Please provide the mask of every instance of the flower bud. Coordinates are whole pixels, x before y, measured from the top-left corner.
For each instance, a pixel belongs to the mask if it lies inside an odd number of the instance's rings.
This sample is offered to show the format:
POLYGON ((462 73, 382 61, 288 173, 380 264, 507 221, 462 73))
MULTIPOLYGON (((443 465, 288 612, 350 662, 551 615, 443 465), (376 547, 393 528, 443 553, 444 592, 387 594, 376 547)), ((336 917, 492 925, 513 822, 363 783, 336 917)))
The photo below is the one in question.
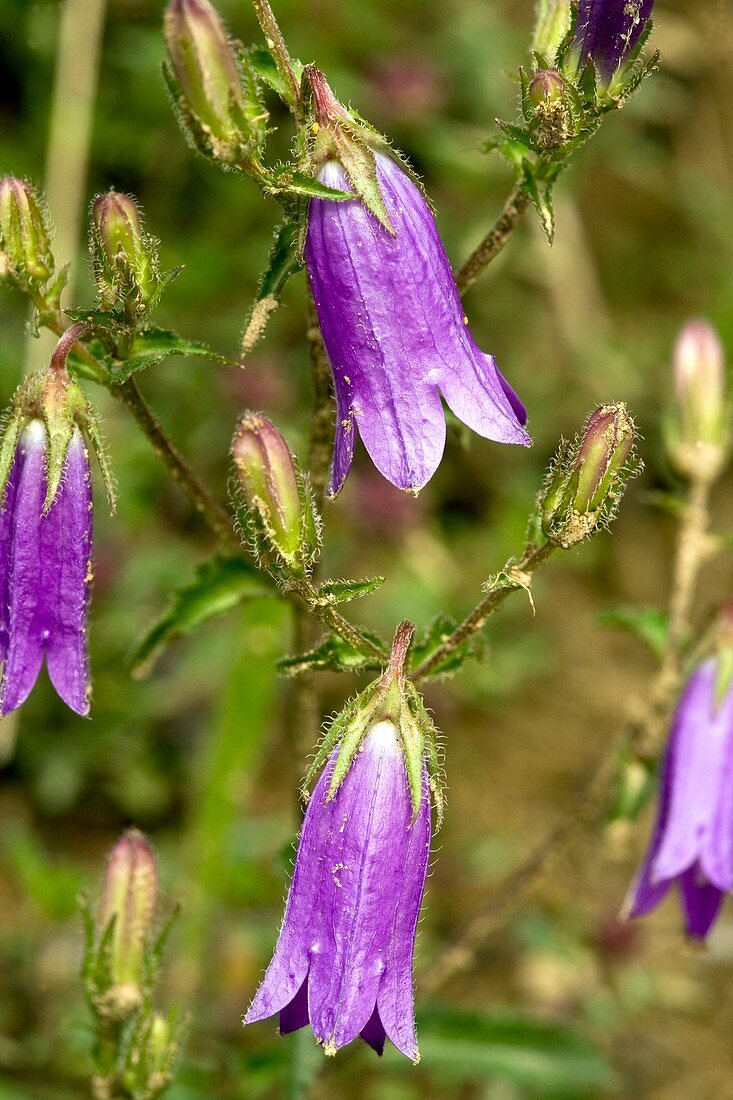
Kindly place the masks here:
POLYGON ((107 864, 99 913, 99 925, 103 937, 111 927, 109 950, 109 974, 111 985, 107 998, 108 1002, 118 1015, 123 1016, 138 1007, 142 1000, 146 952, 155 920, 158 892, 158 873, 154 855, 142 834, 133 829, 125 833, 111 851, 107 864))
POLYGON ((245 88, 239 64, 219 14, 208 0, 170 0, 164 16, 164 32, 176 87, 172 88, 181 116, 181 122, 191 142, 202 151, 227 164, 238 164, 251 148, 263 140, 267 113, 257 97, 254 82, 249 79, 245 88))
POLYGON ((540 500, 542 529, 549 541, 566 548, 589 536, 613 518, 627 482, 640 468, 634 453, 634 445, 637 434, 634 423, 623 404, 599 406, 589 417, 581 437, 572 445, 565 444, 561 447, 540 500))
POLYGON ((91 210, 91 245, 94 269, 102 310, 112 310, 122 307, 130 321, 136 321, 156 304, 160 285, 156 242, 144 231, 136 202, 131 196, 111 191, 95 198, 91 210))
POLYGON ((45 282, 53 273, 54 267, 48 214, 42 201, 35 189, 29 182, 7 176, 0 179, 0 277, 7 277, 24 286, 30 281, 45 282))
POLYGON ((716 475, 724 461, 728 436, 728 412, 725 390, 725 373, 724 352, 716 330, 704 320, 698 319, 688 323, 679 334, 674 350, 673 371, 675 406, 673 416, 667 426, 667 446, 672 460, 681 473, 689 477, 711 477, 716 475))
POLYGON ((257 552, 273 550, 292 567, 298 567, 312 556, 317 539, 310 498, 297 472, 292 455, 283 437, 271 421, 259 414, 250 412, 241 417, 234 438, 232 448, 237 485, 241 491, 246 509, 245 527, 257 552))
POLYGON ((536 20, 533 37, 532 46, 533 52, 553 60, 558 49, 570 28, 572 10, 570 0, 538 0, 536 7, 536 20))
POLYGON ((538 145, 543 148, 556 148, 564 143, 573 133, 572 116, 567 98, 565 82, 557 69, 545 69, 541 69, 536 72, 528 87, 527 95, 534 117, 531 129, 538 145))

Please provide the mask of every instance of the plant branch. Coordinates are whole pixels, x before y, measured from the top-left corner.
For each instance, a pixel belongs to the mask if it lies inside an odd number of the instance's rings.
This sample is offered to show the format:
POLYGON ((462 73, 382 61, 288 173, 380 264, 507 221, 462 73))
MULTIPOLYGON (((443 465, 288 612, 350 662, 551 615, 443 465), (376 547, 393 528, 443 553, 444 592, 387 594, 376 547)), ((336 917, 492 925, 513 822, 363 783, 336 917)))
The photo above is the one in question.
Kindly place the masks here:
POLYGON ((309 285, 307 291, 307 331, 311 368, 312 396, 308 466, 317 509, 322 512, 329 475, 334 441, 333 402, 331 394, 331 372, 323 343, 315 305, 309 285))
POLYGON ((131 377, 120 385, 113 387, 111 392, 123 402, 151 444, 156 455, 163 461, 178 484, 215 535, 223 543, 233 544, 235 540, 231 516, 215 499, 201 479, 193 472, 169 438, 155 415, 146 402, 135 379, 131 377))
POLYGON ((461 296, 469 289, 495 257, 501 252, 516 227, 522 219, 530 203, 530 199, 516 182, 506 201, 499 217, 489 232, 474 250, 456 274, 456 282, 461 296))
POLYGON ((439 665, 465 642, 484 627, 488 619, 511 593, 521 589, 529 592, 535 571, 555 548, 549 541, 542 546, 530 545, 518 559, 510 559, 502 571, 489 582, 484 597, 436 650, 411 673, 411 679, 419 681, 429 677, 439 665))
POLYGON ((477 911, 428 971, 421 983, 421 997, 430 997, 453 977, 471 966, 481 945, 519 906, 550 862, 565 850, 583 824, 590 823, 605 814, 608 788, 616 774, 619 747, 630 742, 641 755, 658 754, 661 741, 666 731, 678 691, 691 615, 701 568, 707 558, 709 542, 709 497, 714 479, 702 477, 693 481, 678 532, 669 602, 670 620, 666 648, 648 694, 646 706, 634 708, 641 716, 627 721, 573 799, 567 810, 542 842, 538 844, 477 911))

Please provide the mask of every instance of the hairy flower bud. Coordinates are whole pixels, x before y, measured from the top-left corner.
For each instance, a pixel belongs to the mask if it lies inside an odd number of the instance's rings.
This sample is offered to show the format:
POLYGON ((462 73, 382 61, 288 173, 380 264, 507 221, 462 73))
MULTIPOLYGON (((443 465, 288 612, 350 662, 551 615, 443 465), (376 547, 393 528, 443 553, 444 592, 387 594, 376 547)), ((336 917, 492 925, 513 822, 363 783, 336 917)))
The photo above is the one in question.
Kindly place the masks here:
POLYGON ((713 478, 719 471, 726 456, 729 435, 728 418, 729 411, 726 396, 724 350, 717 333, 714 328, 701 318, 690 322, 683 328, 676 341, 673 359, 674 409, 666 425, 666 439, 668 452, 673 463, 681 473, 688 477, 713 478))
POLYGON ((45 206, 35 189, 29 182, 7 176, 0 179, 0 277, 6 277, 21 285, 27 285, 28 281, 45 282, 52 275, 54 268, 49 220, 45 206))
POLYGON ((561 43, 568 33, 570 26, 572 10, 570 0, 538 0, 536 7, 536 19, 531 50, 546 58, 553 59, 561 43))
POLYGON ((587 537, 613 518, 629 477, 638 471, 639 466, 634 454, 634 445, 637 434, 634 423, 623 404, 599 406, 590 416, 581 435, 573 445, 563 444, 557 456, 540 501, 543 532, 551 542, 566 548, 587 537))
POLYGON ((548 149, 560 147, 573 133, 572 116, 567 98, 565 83, 559 71, 554 69, 537 70, 528 87, 527 96, 534 115, 532 130, 535 140, 540 147, 548 149))
POLYGON ((111 927, 109 951, 109 973, 111 987, 107 998, 111 1008, 123 1016, 140 1005, 143 995, 145 956, 155 919, 158 895, 158 872, 154 855, 143 835, 135 829, 126 832, 112 850, 108 858, 99 913, 99 926, 103 936, 111 927))
POLYGON ((297 568, 311 560, 318 542, 317 527, 309 492, 295 465, 294 459, 282 435, 270 420, 258 413, 248 412, 241 417, 235 433, 232 448, 237 486, 241 493, 246 509, 244 527, 258 553, 272 550, 291 567, 297 568))
POLYGON ((170 0, 164 16, 164 32, 175 84, 170 81, 184 130, 194 146, 226 164, 239 164, 251 149, 263 140, 267 114, 257 95, 255 83, 250 72, 243 73, 218 12, 207 0, 170 0))
POLYGON ((580 69, 592 60, 599 76, 601 88, 607 87, 617 73, 621 74, 634 53, 651 16, 654 0, 579 0, 573 54, 580 69))
POLYGON ((144 231, 136 202, 132 197, 112 190, 95 198, 91 210, 91 246, 94 270, 102 309, 107 310, 122 308, 130 321, 135 321, 149 311, 157 301, 159 289, 157 243, 144 231))

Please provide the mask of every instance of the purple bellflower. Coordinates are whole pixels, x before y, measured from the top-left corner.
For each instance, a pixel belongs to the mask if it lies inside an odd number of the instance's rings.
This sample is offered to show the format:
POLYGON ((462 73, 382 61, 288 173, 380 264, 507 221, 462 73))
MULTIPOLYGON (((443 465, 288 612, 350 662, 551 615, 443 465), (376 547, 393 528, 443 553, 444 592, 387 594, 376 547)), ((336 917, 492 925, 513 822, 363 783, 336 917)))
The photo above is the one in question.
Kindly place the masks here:
POLYGON ((724 893, 733 890, 733 686, 729 683, 721 699, 719 692, 720 661, 713 656, 698 667, 690 679, 677 709, 662 769, 658 814, 649 850, 627 900, 626 915, 632 918, 646 914, 660 902, 674 882, 679 884, 687 933, 700 940, 706 936, 718 912, 724 893))
POLYGON ((330 799, 329 790, 338 750, 332 754, 315 787, 306 812, 286 908, 273 959, 243 1021, 248 1024, 279 1013, 281 1034, 294 1031, 308 1024, 329 1055, 359 1035, 381 1055, 387 1037, 410 1059, 419 1061, 414 1019, 412 958, 416 929, 428 866, 431 829, 427 773, 423 764, 423 792, 416 815, 413 811, 403 753, 398 742, 398 729, 391 720, 373 722, 344 780, 330 799))
POLYGON ((34 685, 45 656, 49 676, 61 699, 75 712, 84 716, 89 713, 90 697, 86 619, 88 587, 91 579, 92 497, 88 452, 79 428, 74 428, 68 442, 61 480, 51 505, 47 506, 47 454, 49 446, 48 430, 42 419, 32 419, 22 430, 7 484, 0 519, 0 661, 4 667, 0 684, 0 714, 5 715, 23 703, 34 685))
POLYGON ((525 408, 499 371, 493 357, 482 352, 473 341, 450 265, 431 210, 420 189, 390 155, 364 146, 361 151, 374 168, 371 208, 356 193, 354 169, 346 153, 347 172, 336 154, 352 139, 352 120, 334 98, 321 74, 314 70, 310 73, 324 132, 337 133, 340 121, 346 127, 325 153, 318 174, 321 183, 337 191, 355 194, 354 200, 311 199, 309 210, 305 258, 323 337, 333 373, 337 407, 335 450, 329 492, 333 497, 341 490, 351 465, 357 428, 375 467, 398 488, 417 492, 437 470, 443 453, 446 431, 441 395, 458 418, 478 434, 498 442, 529 445, 525 408))
POLYGON ((637 44, 651 15, 654 0, 580 0, 574 47, 578 53, 579 67, 583 67, 590 59, 594 62, 604 83, 608 84, 619 68, 625 63, 637 44))

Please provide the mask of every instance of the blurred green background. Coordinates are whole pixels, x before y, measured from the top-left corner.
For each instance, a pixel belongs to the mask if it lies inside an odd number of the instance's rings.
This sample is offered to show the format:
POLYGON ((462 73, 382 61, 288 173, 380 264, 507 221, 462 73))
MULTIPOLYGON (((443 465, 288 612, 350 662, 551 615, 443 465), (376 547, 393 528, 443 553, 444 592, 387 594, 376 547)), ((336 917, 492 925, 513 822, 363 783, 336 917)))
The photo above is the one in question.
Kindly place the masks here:
MULTIPOLYGON (((472 965, 419 1010, 423 1063, 416 1070, 390 1050, 381 1063, 360 1043, 325 1064, 308 1033, 280 1041, 269 1023, 242 1030, 239 1022, 275 940, 297 822, 293 787, 305 760, 293 761, 283 731, 292 693, 272 669, 275 657, 293 646, 288 612, 272 602, 253 603, 174 645, 146 683, 130 680, 127 663, 137 640, 210 549, 208 536, 124 414, 104 393, 95 393, 120 488, 119 513, 109 520, 99 490, 92 632, 93 718, 79 721, 42 681, 20 714, 0 723, 0 1100, 65 1100, 87 1095, 89 1023, 77 983, 81 942, 76 894, 96 891, 105 851, 128 823, 148 832, 160 857, 165 907, 184 906, 170 949, 165 994, 191 1011, 191 1031, 171 1100, 307 1096, 407 1100, 427 1095, 465 1100, 522 1100, 526 1097, 733 1098, 733 919, 726 909, 705 953, 685 948, 674 899, 640 926, 622 927, 615 920, 648 830, 648 812, 636 828, 582 830, 523 903, 482 945, 472 965)), ((616 603, 664 603, 675 524, 648 500, 667 479, 658 426, 669 387, 669 354, 677 328, 692 314, 704 313, 733 338, 733 120, 729 95, 733 26, 727 0, 658 3, 655 36, 664 64, 628 107, 608 120, 557 188, 557 243, 549 249, 531 217, 466 299, 473 331, 527 402, 535 445, 528 453, 452 432, 439 474, 416 502, 378 478, 361 451, 343 494, 327 508, 326 576, 389 575, 383 590, 354 611, 387 633, 401 616, 425 625, 438 611, 466 612, 485 578, 519 547, 532 500, 559 435, 573 433, 597 401, 626 400, 642 428, 646 474, 633 484, 613 532, 551 562, 535 586, 536 615, 516 596, 486 630, 486 660, 426 695, 445 738, 449 798, 418 942, 417 981, 494 887, 554 825, 648 683, 653 663, 637 642, 602 623, 599 612, 616 603)), ((233 356, 279 212, 245 181, 219 172, 185 146, 160 76, 162 3, 153 0, 73 0, 80 17, 68 40, 69 94, 93 55, 95 11, 105 20, 88 167, 79 158, 84 110, 53 102, 62 3, 0 0, 0 170, 46 184, 49 129, 55 117, 55 215, 75 276, 74 305, 92 302, 83 225, 73 231, 74 188, 81 168, 85 201, 109 186, 138 195, 167 267, 186 265, 155 319, 233 356)), ((513 117, 515 92, 510 73, 527 60, 533 15, 530 0, 279 0, 277 11, 293 53, 324 68, 337 94, 392 137, 424 177, 452 261, 460 263, 495 218, 511 182, 506 165, 478 151, 496 116, 513 117)), ((296 279, 245 372, 174 359, 144 375, 142 387, 176 441, 225 498, 228 441, 239 410, 251 406, 271 414, 301 455, 307 438, 309 387, 302 281, 296 279)), ((25 335, 26 307, 19 294, 0 293, 0 398, 9 399, 35 349, 25 335)), ((706 573, 698 615, 730 589, 730 556, 706 573)), ((256 22, 245 0, 219 5, 236 37, 257 41, 256 22)), ((356 683, 336 676, 322 680, 324 715, 338 708, 356 683)), ((731 482, 724 478, 714 506, 720 530, 733 522, 731 482)))

